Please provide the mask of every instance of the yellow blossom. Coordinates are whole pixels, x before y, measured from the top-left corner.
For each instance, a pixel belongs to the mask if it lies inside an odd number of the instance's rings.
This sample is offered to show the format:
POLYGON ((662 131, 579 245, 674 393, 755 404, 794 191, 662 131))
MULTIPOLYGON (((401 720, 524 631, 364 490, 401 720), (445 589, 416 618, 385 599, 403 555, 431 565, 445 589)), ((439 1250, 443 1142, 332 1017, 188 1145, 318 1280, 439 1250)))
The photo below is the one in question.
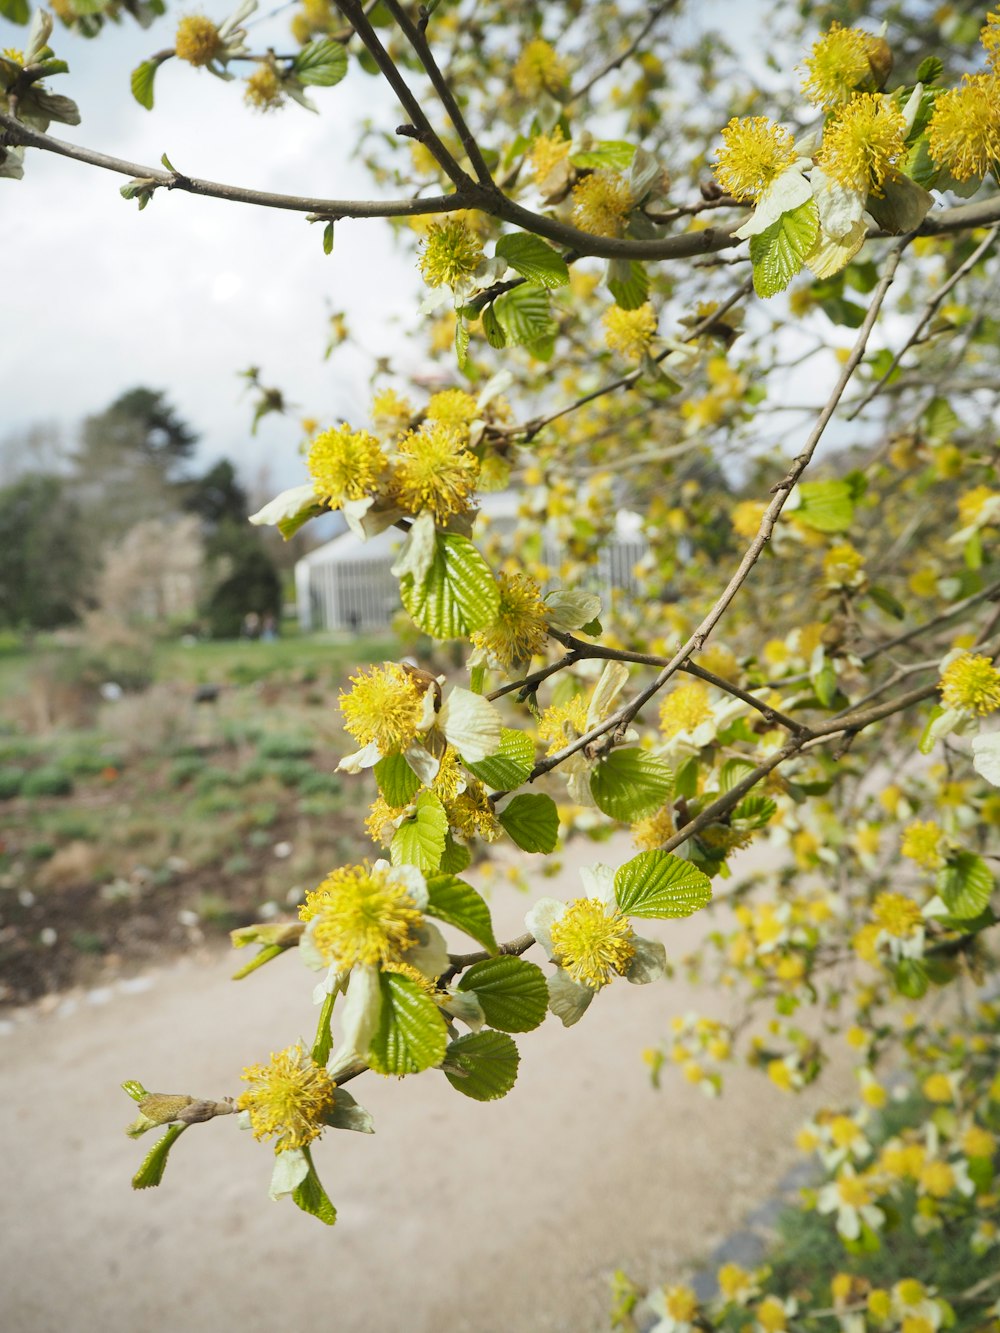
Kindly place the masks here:
POLYGON ((980 31, 980 41, 983 46, 991 65, 996 69, 1000 53, 1000 12, 989 12, 987 16, 986 23, 980 31))
POLYGON ((958 506, 960 521, 963 527, 970 526, 978 522, 988 503, 995 500, 1000 500, 1000 492, 994 491, 984 485, 976 487, 960 496, 958 500, 958 506))
POLYGON ((935 164, 945 168, 958 180, 983 177, 1000 159, 1000 79, 995 71, 973 75, 966 74, 960 87, 940 94, 934 102, 934 110, 927 128, 928 151, 935 164))
POLYGON ((934 1323, 924 1315, 908 1315, 903 1316, 900 1327, 900 1333, 937 1333, 934 1323))
POLYGON ((940 1104, 950 1103, 954 1097, 954 1091, 952 1081, 946 1074, 939 1072, 928 1076, 922 1086, 922 1091, 929 1101, 940 1104))
POLYGON ((939 686, 945 706, 983 715, 1000 708, 1000 671, 993 664, 990 658, 980 654, 966 653, 952 661, 942 674, 939 686))
POLYGON ((790 1066, 783 1059, 773 1059, 767 1063, 767 1073, 772 1082, 783 1091, 793 1091, 797 1085, 794 1073, 790 1066))
POLYGON ((813 867, 817 862, 821 845, 817 836, 811 830, 800 830, 791 837, 791 847, 798 867, 804 870, 813 867))
POLYGON ((678 1285, 663 1287, 664 1304, 668 1315, 678 1322, 685 1323, 691 1322, 698 1310, 698 1299, 692 1288, 686 1285, 678 1285))
POLYGON ((757 1321, 766 1333, 783 1333, 787 1326, 787 1315, 783 1304, 777 1297, 768 1296, 761 1302, 756 1311, 757 1321))
POLYGON ((905 151, 905 121, 902 113, 894 103, 879 94, 862 93, 854 97, 825 128, 821 147, 816 158, 818 164, 828 176, 847 188, 880 194, 885 179, 905 151))
POLYGON ((572 222, 581 230, 593 235, 616 237, 623 234, 633 202, 628 183, 624 177, 611 171, 600 170, 588 174, 574 186, 572 194, 572 222))
POLYGON ((891 1298, 889 1292, 883 1289, 875 1288, 867 1296, 866 1303, 868 1312, 872 1318, 879 1322, 885 1321, 891 1313, 891 1298))
POLYGON ((661 729, 668 739, 684 731, 692 731, 700 724, 711 720, 712 714, 707 687, 698 680, 682 684, 672 691, 661 703, 659 713, 661 729))
POLYGON ((468 780, 461 767, 458 754, 450 745, 440 759, 438 771, 431 785, 434 792, 444 802, 452 800, 460 794, 468 780))
POLYGON ((437 523, 442 523, 451 515, 468 511, 479 476, 479 459, 466 449, 462 433, 453 427, 430 421, 418 432, 409 431, 400 439, 392 473, 391 490, 393 498, 402 509, 414 515, 429 509, 437 523))
POLYGON ((662 847, 675 830, 673 814, 669 806, 665 806, 652 814, 632 824, 631 831, 634 845, 641 850, 655 850, 662 847))
POLYGON ((646 303, 634 310, 625 310, 616 305, 610 306, 601 319, 605 329, 605 343, 608 348, 619 353, 629 360, 639 361, 647 350, 657 328, 657 317, 650 302, 646 303))
POLYGON ((396 828, 394 821, 405 812, 406 807, 390 807, 380 793, 371 805, 369 814, 365 820, 365 826, 368 833, 373 842, 383 845, 388 845, 394 835, 396 828))
POLYGON ((450 826, 458 833, 467 839, 478 837, 489 843, 497 841, 502 835, 503 829, 496 815, 485 786, 477 779, 469 779, 465 791, 445 804, 450 826))
POLYGON ((763 502, 748 500, 737 504, 731 512, 730 521, 734 532, 739 536, 748 540, 757 536, 767 505, 763 502))
POLYGON ((571 148, 571 143, 564 136, 560 126, 556 125, 551 134, 542 134, 536 137, 529 153, 529 158, 535 183, 541 186, 547 179, 562 163, 567 161, 571 148))
POLYGON ((391 389, 385 389, 374 395, 371 405, 371 417, 375 427, 387 434, 392 434, 406 427, 413 417, 413 409, 409 401, 391 389))
POLYGON ((995 826, 1000 826, 1000 793, 991 793, 983 801, 980 810, 980 815, 984 824, 995 826))
POLYGON ((175 56, 197 67, 209 65, 221 51, 223 42, 216 24, 207 17, 200 15, 188 15, 180 19, 175 38, 175 56))
POLYGON ((297 1044, 270 1056, 270 1065, 245 1067, 240 1078, 250 1085, 238 1099, 237 1108, 248 1113, 253 1136, 259 1140, 275 1137, 275 1152, 303 1148, 322 1133, 326 1115, 333 1103, 336 1088, 325 1068, 319 1065, 297 1044))
POLYGON ((807 76, 802 83, 802 91, 809 101, 828 110, 850 99, 855 91, 872 79, 870 57, 877 39, 859 28, 844 28, 835 20, 829 29, 814 45, 804 65, 807 76))
POLYGON ((942 1161, 931 1161, 926 1164, 921 1172, 918 1184, 921 1191, 934 1198, 945 1198, 952 1192, 955 1182, 955 1176, 953 1168, 947 1163, 942 1161))
POLYGON ((427 404, 426 415, 429 420, 456 428, 468 434, 468 428, 480 413, 476 401, 469 393, 459 389, 450 389, 433 394, 427 404))
POLYGON ((743 119, 732 118, 721 132, 723 144, 716 161, 715 175, 723 189, 740 201, 751 201, 768 188, 780 174, 793 164, 796 156, 792 137, 786 129, 763 116, 743 119))
POLYGON ((907 939, 923 924, 922 912, 917 904, 902 894, 887 892, 878 894, 873 905, 873 916, 875 921, 883 931, 896 938, 907 939))
POLYGON ((284 104, 285 96, 278 70, 270 61, 262 61, 257 67, 245 80, 244 99, 253 109, 265 113, 279 109, 284 104))
POLYGON ((823 565, 824 582, 826 587, 832 589, 859 589, 865 585, 864 558, 850 543, 840 543, 830 548, 824 556, 823 565))
POLYGON ((996 1149, 996 1140, 994 1135, 989 1131, 979 1126, 971 1125, 964 1133, 961 1142, 962 1150, 966 1156, 974 1158, 992 1158, 996 1149))
POLYGON ((414 739, 423 713, 423 697, 413 677, 396 663, 387 663, 382 666, 375 666, 350 678, 352 689, 347 693, 341 692, 339 702, 346 730, 363 746, 374 741, 384 755, 405 750, 414 739))
POLYGON ((900 849, 902 854, 926 869, 935 870, 945 864, 941 848, 944 835, 942 829, 933 821, 913 821, 903 832, 900 849))
POLYGON ((534 654, 543 652, 547 643, 547 616, 538 585, 528 575, 500 573, 497 577, 499 604, 497 614, 492 624, 486 629, 474 632, 471 636, 472 643, 487 653, 491 659, 504 669, 509 669, 517 663, 530 659, 534 654))
POLYGON ((345 422, 341 427, 323 432, 312 441, 307 458, 307 467, 312 478, 316 495, 334 509, 341 507, 345 501, 362 499, 377 490, 388 465, 378 440, 366 431, 353 431, 345 422))
POLYGON ((404 883, 394 878, 392 870, 383 862, 374 867, 365 863, 333 870, 317 888, 308 892, 298 914, 303 921, 316 921, 313 936, 316 947, 325 960, 345 971, 357 963, 374 966, 396 960, 417 942, 416 932, 423 924, 423 917, 404 883))
POLYGON ((750 1274, 737 1263, 726 1263, 720 1267, 717 1273, 717 1281, 721 1295, 727 1301, 738 1301, 750 1293, 753 1288, 753 1280, 750 1274))
POLYGON ((701 651, 696 658, 696 664, 706 670, 724 679, 731 681, 738 680, 740 673, 738 661, 733 651, 722 645, 712 644, 701 651))
POLYGON ((483 257, 483 246, 478 236, 464 220, 457 218, 447 218, 429 226, 422 241, 418 266, 427 285, 434 288, 443 285, 452 286, 471 278, 483 257))
POLYGON ((634 935, 627 918, 617 909, 608 910, 594 898, 580 898, 568 904, 564 913, 551 927, 551 936, 556 959, 573 980, 597 990, 609 983, 614 975, 624 975, 635 953, 634 935))
POLYGON ((549 43, 539 37, 527 43, 512 70, 512 75, 515 87, 522 97, 533 98, 544 92, 552 94, 559 92, 566 84, 568 79, 568 66, 549 43))
POLYGON ((586 722, 587 706, 583 695, 576 695, 567 703, 560 705, 552 705, 545 709, 538 722, 538 734, 540 741, 549 742, 547 754, 553 755, 586 731, 586 722))

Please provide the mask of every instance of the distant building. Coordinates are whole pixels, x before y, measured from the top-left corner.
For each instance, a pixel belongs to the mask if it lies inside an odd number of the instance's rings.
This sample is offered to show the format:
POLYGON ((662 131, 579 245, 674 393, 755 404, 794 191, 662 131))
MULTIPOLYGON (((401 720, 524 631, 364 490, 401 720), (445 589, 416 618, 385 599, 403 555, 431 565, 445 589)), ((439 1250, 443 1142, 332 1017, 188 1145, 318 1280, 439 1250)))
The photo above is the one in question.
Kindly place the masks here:
MULTIPOLYGON (((390 571, 405 535, 398 529, 392 528, 364 542, 348 529, 307 554, 295 566, 296 598, 300 625, 304 630, 327 629, 373 630, 386 627, 400 607, 398 581, 390 571)), ((599 553, 593 576, 587 585, 609 601, 613 589, 633 593, 638 585, 632 570, 648 549, 637 514, 621 509, 616 517, 616 535, 599 553)), ((491 533, 512 534, 518 522, 518 497, 510 491, 481 497, 481 510, 491 533)), ((543 561, 552 568, 558 567, 563 555, 557 542, 543 536, 543 561)))

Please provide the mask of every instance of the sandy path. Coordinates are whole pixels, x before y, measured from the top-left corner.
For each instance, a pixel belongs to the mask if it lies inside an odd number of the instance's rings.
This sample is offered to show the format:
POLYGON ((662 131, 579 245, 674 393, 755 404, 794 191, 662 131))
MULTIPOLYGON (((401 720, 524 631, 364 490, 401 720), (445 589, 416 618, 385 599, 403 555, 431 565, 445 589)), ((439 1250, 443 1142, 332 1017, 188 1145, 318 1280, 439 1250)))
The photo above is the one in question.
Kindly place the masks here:
MULTIPOLYGON (((332 1232, 285 1203, 267 1201, 270 1153, 227 1119, 192 1128, 178 1144, 160 1190, 134 1194, 127 1184, 150 1140, 133 1143, 122 1132, 133 1107, 117 1084, 128 1076, 160 1089, 212 1096, 239 1091, 238 1069, 312 1031, 311 978, 291 955, 238 985, 229 982, 230 954, 160 971, 146 992, 116 993, 105 1005, 82 1003, 73 1013, 24 1020, 0 1040, 5 1083, 0 1116, 9 1180, 0 1200, 0 1272, 4 1333, 167 1333, 264 1333, 320 1327, 363 1333, 508 1333, 606 1329, 607 1277, 619 1265, 641 1280, 673 1280, 741 1222, 791 1163, 790 1135, 816 1099, 793 1101, 746 1071, 735 1070, 724 1098, 711 1103, 672 1074, 662 1092, 651 1091, 639 1052, 663 1034, 671 1016, 691 1008, 710 1012, 710 998, 679 981, 641 988, 617 983, 604 992, 578 1026, 566 1033, 553 1019, 519 1041, 522 1057, 518 1087, 504 1101, 483 1106, 456 1094, 442 1077, 431 1073, 403 1084, 366 1075, 352 1089, 376 1117, 378 1135, 330 1134, 316 1149, 317 1163, 340 1216, 332 1232)), ((493 910, 501 937, 520 932, 525 899, 500 890, 493 910)), ((654 927, 676 957, 708 924, 697 919, 654 927)), ((614 865, 631 854, 625 842, 599 850, 614 865)), ((543 890, 575 897, 575 873, 543 890)))

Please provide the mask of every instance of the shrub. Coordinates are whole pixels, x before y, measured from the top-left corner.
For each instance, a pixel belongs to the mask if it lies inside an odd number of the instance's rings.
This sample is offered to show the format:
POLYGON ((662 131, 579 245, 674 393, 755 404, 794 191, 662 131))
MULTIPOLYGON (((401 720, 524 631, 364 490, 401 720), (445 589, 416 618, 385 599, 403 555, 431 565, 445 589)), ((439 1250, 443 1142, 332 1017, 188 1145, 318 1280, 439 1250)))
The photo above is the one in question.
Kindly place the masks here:
POLYGON ((74 787, 71 775, 61 768, 54 766, 45 766, 27 774, 22 784, 21 793, 27 797, 68 796, 72 794, 74 787))

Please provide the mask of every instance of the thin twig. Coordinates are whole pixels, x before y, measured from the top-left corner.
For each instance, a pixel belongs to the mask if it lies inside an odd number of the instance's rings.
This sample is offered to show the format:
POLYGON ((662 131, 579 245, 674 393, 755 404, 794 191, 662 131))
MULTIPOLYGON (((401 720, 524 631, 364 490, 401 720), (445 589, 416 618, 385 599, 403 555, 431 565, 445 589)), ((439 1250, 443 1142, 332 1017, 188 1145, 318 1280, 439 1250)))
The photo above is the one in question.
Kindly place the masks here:
POLYGON ((666 12, 677 7, 678 0, 663 0, 660 4, 654 6, 646 21, 628 46, 619 54, 608 61, 578 89, 571 92, 565 100, 567 105, 585 96, 600 81, 610 73, 621 67, 635 52, 649 32, 666 12))

